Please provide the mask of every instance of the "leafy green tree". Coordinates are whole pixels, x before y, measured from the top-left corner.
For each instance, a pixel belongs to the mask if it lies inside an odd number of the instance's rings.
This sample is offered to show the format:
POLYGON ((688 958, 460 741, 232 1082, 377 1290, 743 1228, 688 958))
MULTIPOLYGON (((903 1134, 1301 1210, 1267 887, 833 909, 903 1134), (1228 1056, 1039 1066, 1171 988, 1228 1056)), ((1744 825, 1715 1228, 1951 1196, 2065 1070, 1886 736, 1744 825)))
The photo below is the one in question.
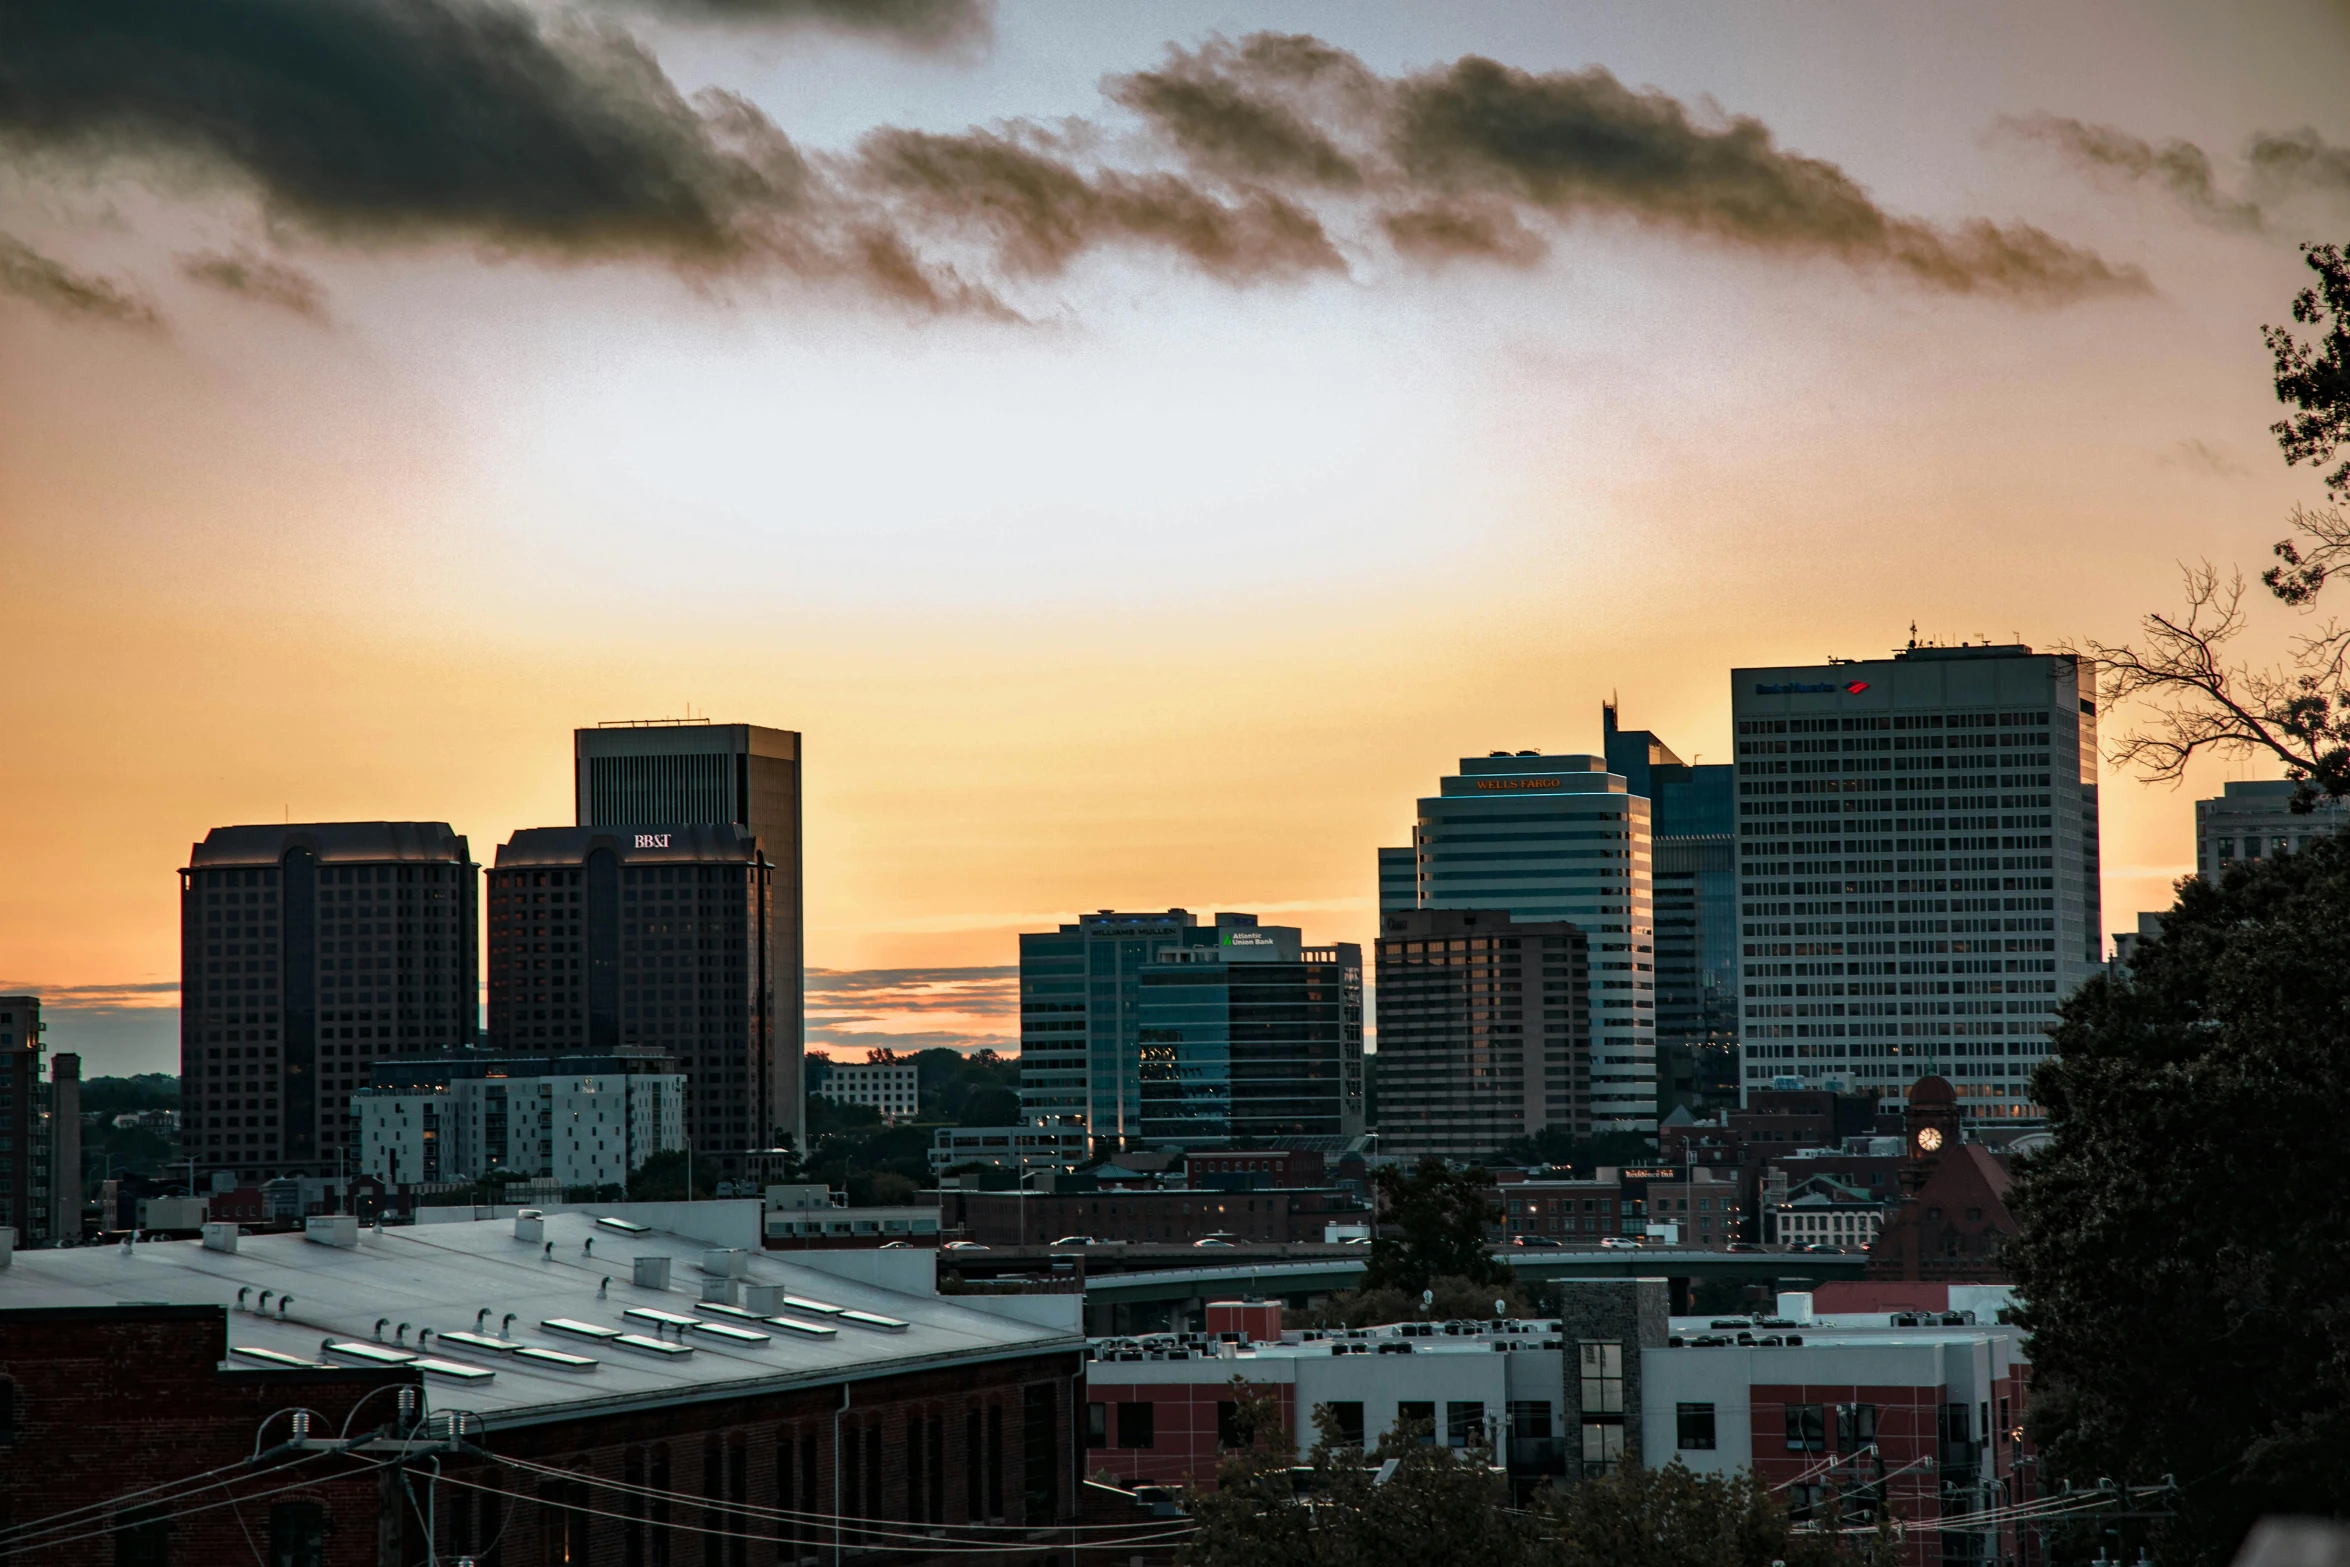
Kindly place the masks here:
POLYGON ((1424 1158, 1408 1173, 1396 1164, 1380 1168, 1374 1176, 1381 1226, 1401 1233, 1374 1237, 1362 1287, 1368 1290, 1401 1290, 1415 1297, 1439 1277, 1459 1278, 1477 1286, 1508 1283, 1511 1271, 1491 1254, 1486 1228, 1500 1220, 1499 1206, 1489 1195, 1493 1180, 1481 1166, 1457 1172, 1434 1156, 1424 1158))
POLYGON ((1436 1321, 1491 1318, 1495 1300, 1503 1301, 1503 1314, 1514 1319, 1541 1314, 1542 1304, 1515 1281, 1495 1284, 1439 1275, 1424 1287, 1435 1299, 1423 1309, 1419 1292, 1408 1292, 1398 1288, 1362 1288, 1332 1295, 1320 1305, 1284 1314, 1285 1325, 1301 1327, 1365 1327, 1427 1318, 1436 1321))
POLYGON ((2175 1517, 2153 1541, 2166 1564, 2223 1563, 2261 1513, 2340 1513, 2350 1495, 2350 1202, 2322 1155, 2343 1145, 2343 1105, 2350 1102, 2350 838, 2327 834, 2304 851, 2240 863, 2216 882, 2187 878, 2157 937, 2140 942, 2127 973, 2092 979, 2063 1005, 2052 1058, 2033 1077, 2034 1097, 2048 1109, 2053 1145, 2023 1161, 2013 1203, 2024 1233, 2006 1249, 2032 1339, 2032 1422, 2049 1478, 2091 1486, 2102 1478, 2142 1485, 2176 1477, 2175 1517))
POLYGON ((1368 1454, 1342 1440, 1326 1408, 1316 1412, 1319 1438, 1305 1466, 1296 1465, 1277 1405, 1235 1383, 1237 1447, 1224 1457, 1215 1491, 1194 1491, 1187 1509, 1197 1528, 1180 1555, 1185 1567, 1353 1567, 1390 1563, 1474 1564, 1478 1567, 1894 1567, 1899 1539, 1889 1520, 1872 1533, 1843 1534, 1832 1517, 1815 1529, 1798 1529, 1775 1496, 1749 1473, 1698 1476, 1677 1462, 1654 1471, 1628 1466, 1574 1486, 1544 1491, 1526 1508, 1514 1508, 1488 1446, 1437 1447, 1426 1428, 1385 1433, 1368 1454))
POLYGON ((1653 1162, 1657 1156, 1655 1138, 1636 1133, 1603 1133, 1580 1138, 1555 1125, 1542 1127, 1536 1133, 1512 1138, 1493 1153, 1495 1163, 1520 1166, 1551 1165, 1587 1170, 1603 1165, 1634 1166, 1653 1162))
MULTIPOLYGON (((689 1156, 683 1149, 652 1154, 632 1171, 627 1186, 627 1196, 634 1201, 685 1201, 689 1156)), ((705 1157, 692 1161, 693 1197, 699 1199, 714 1197, 716 1183, 722 1172, 715 1160, 705 1157)))

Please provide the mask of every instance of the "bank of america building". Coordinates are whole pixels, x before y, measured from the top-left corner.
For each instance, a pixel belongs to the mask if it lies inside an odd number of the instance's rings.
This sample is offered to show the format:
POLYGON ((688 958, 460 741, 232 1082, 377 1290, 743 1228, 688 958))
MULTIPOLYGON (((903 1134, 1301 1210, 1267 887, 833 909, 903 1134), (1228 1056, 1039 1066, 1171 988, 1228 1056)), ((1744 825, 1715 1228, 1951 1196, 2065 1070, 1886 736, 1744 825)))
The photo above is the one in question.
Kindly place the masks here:
POLYGON ((1734 671, 1740 905, 1742 1093, 1794 1078, 1806 1086, 1876 1092, 1893 1103, 1919 1075, 1940 1074, 1955 1083, 1969 1121, 2016 1126, 2043 1119, 2027 1092, 2029 1073, 2046 1055, 2057 1002, 2097 968, 2101 958, 2094 667, 2084 660, 2012 646, 1913 647, 1884 660, 1734 671))

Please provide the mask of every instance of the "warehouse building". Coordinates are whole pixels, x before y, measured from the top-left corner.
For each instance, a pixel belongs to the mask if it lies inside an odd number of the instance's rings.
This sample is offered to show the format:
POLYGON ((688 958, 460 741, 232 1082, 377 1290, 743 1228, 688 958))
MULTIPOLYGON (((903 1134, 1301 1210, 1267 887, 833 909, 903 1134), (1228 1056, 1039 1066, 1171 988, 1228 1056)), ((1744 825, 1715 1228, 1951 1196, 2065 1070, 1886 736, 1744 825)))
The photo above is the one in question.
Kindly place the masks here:
POLYGON ((0 1278, 0 1405, 13 1441, 0 1481, 1 1541, 42 1542, 45 1563, 228 1561, 252 1554, 240 1529, 269 1533, 267 1559, 337 1566, 473 1557, 486 1564, 704 1562, 756 1567, 872 1551, 891 1561, 942 1559, 1074 1520, 1082 1491, 1076 1430, 1083 1375, 1076 1297, 938 1297, 927 1250, 759 1255, 757 1201, 635 1205, 373 1231, 344 1215, 311 1219, 308 1233, 237 1237, 234 1226, 209 1226, 205 1240, 16 1254, 0 1278), (348 1451, 327 1444, 385 1432, 348 1451))

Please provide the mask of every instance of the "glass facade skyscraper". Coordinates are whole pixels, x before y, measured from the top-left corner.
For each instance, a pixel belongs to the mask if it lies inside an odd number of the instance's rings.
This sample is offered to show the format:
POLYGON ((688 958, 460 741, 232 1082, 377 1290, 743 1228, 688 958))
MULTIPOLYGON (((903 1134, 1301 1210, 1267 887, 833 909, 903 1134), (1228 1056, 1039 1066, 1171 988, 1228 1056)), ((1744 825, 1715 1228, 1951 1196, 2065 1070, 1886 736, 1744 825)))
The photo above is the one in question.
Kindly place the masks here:
MULTIPOLYGON (((1570 921, 1585 931, 1589 947, 1589 1123, 1580 1126, 1562 1110, 1555 1119, 1580 1131, 1653 1133, 1657 1126, 1656 963, 1650 802, 1596 756, 1498 752, 1462 761, 1459 774, 1441 779, 1439 795, 1420 800, 1412 848, 1417 908, 1504 909, 1517 921, 1570 921)), ((1392 909, 1386 889, 1396 850, 1381 850, 1382 907, 1392 909)))
POLYGON ((1350 1135, 1362 1129, 1360 949, 1304 949, 1294 928, 1260 926, 1251 914, 1223 913, 1205 926, 1187 909, 1142 913, 1101 910, 1053 931, 1021 934, 1022 1110, 1028 1119, 1081 1119, 1100 1148, 1171 1141, 1222 1142, 1261 1127, 1265 1136, 1350 1135), (1332 1121, 1328 1134, 1278 1130, 1332 1121), (1243 964, 1254 965, 1236 982, 1227 969, 1243 964))
POLYGON ((1969 1121, 2019 1128, 2043 1119, 2026 1092, 2030 1072, 2045 1055, 2057 1004, 2101 963, 2095 669, 2088 661, 2019 646, 1912 647, 1885 660, 1733 671, 1740 887, 1742 1090, 1748 1093, 1780 1080, 1878 1093, 1890 1108, 1921 1075, 1950 1078, 1969 1121))
POLYGON ((1649 798, 1655 860, 1656 1021, 1660 1115, 1682 1104, 1699 1114, 1738 1103, 1738 966, 1735 770, 1731 764, 1685 764, 1656 733, 1619 728, 1616 705, 1603 706, 1604 747, 1609 771, 1624 775, 1630 792, 1649 798))
POLYGON ((1296 928, 1220 925, 1215 946, 1167 943, 1139 973, 1138 1064, 1141 1141, 1146 1145, 1218 1146, 1238 1140, 1266 1146, 1304 1146, 1328 1150, 1363 1131, 1363 982, 1360 946, 1304 947, 1296 928))

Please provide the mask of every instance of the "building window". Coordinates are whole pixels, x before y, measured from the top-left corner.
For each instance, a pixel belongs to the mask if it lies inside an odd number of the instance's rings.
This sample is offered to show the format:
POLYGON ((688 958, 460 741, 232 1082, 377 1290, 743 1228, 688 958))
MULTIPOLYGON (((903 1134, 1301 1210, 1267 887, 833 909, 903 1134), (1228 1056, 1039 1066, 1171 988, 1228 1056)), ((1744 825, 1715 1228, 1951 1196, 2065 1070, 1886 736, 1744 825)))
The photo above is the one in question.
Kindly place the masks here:
POLYGON ((1710 1451, 1716 1448, 1715 1404, 1709 1403, 1677 1403, 1676 1408, 1676 1447, 1684 1451, 1710 1451))
POLYGON ((1586 1416, 1598 1414, 1622 1415, 1625 1410, 1621 1343, 1586 1342, 1580 1346, 1581 1378, 1581 1411, 1586 1416))
POLYGON ((1464 1448, 1484 1443, 1486 1439, 1485 1424, 1485 1406, 1480 1402, 1448 1402, 1447 1407, 1446 1446, 1464 1448))
POLYGON ((1117 1446, 1122 1449, 1152 1449, 1155 1445, 1155 1404, 1148 1401, 1120 1402, 1117 1407, 1117 1446))
POLYGON ((1105 1448, 1108 1444, 1107 1421, 1107 1405, 1101 1402, 1089 1402, 1086 1407, 1087 1420, 1086 1433, 1086 1446, 1090 1449, 1105 1448))
POLYGON ((1399 1434, 1421 1445, 1433 1445, 1436 1407, 1432 1401, 1403 1401, 1398 1404, 1397 1428, 1399 1434))
POLYGON ((1840 1405, 1837 1411, 1838 1451, 1847 1453, 1863 1451, 1877 1441, 1877 1406, 1870 1404, 1840 1405))
POLYGON ((1624 1428, 1622 1424, 1585 1421, 1582 1427, 1582 1459, 1583 1473, 1586 1478, 1600 1478, 1612 1473, 1620 1464, 1623 1456, 1624 1428))
POLYGON ((325 1567, 326 1522, 323 1508, 317 1503, 298 1501, 278 1504, 271 1508, 269 1517, 270 1543, 269 1567, 325 1567))
POLYGON ((1365 1446, 1365 1423, 1364 1404, 1359 1401, 1338 1401, 1321 1405, 1324 1435, 1336 1446, 1360 1449, 1365 1446))
POLYGON ((1784 1432, 1786 1449, 1790 1451, 1821 1452, 1825 1450, 1825 1405, 1812 1404, 1789 1404, 1784 1407, 1784 1432))
POLYGON ((126 1510, 116 1515, 114 1523, 114 1567, 169 1567, 170 1520, 157 1508, 141 1507, 126 1510))

